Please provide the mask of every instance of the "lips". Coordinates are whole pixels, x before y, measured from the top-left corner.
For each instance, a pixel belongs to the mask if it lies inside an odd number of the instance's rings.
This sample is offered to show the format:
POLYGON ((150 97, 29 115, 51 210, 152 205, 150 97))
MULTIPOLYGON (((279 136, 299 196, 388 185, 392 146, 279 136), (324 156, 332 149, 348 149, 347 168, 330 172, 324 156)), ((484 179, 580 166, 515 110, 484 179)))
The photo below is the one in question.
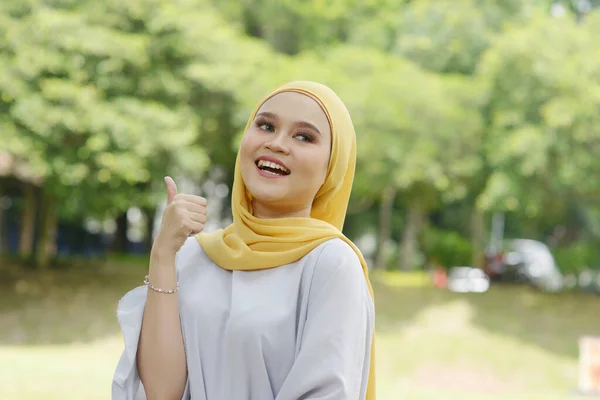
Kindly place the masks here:
POLYGON ((288 176, 291 172, 287 166, 282 162, 273 157, 265 156, 261 156, 254 162, 260 171, 269 174, 276 176, 288 176))

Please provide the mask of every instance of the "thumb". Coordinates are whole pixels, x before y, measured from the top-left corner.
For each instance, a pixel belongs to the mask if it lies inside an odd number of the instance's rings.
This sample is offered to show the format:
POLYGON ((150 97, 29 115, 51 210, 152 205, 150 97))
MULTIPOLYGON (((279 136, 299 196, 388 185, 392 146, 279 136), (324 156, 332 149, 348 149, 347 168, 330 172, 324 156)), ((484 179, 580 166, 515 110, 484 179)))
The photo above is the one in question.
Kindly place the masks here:
POLYGON ((177 186, 175 182, 171 177, 168 176, 164 178, 165 183, 167 187, 167 205, 169 205, 173 202, 174 198, 177 193, 177 186))

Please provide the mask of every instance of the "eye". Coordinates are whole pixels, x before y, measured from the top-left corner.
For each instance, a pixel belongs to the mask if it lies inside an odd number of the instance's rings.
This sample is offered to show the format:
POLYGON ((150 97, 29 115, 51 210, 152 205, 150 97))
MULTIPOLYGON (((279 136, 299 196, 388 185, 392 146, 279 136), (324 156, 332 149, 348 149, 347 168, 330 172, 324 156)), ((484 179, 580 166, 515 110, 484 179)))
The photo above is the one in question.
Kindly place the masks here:
POLYGON ((299 134, 294 137, 301 139, 299 140, 309 142, 314 142, 314 140, 312 136, 308 134, 302 133, 299 134))
POLYGON ((268 122, 257 122, 256 126, 257 125, 259 129, 270 132, 274 132, 275 129, 273 124, 272 124, 268 122))

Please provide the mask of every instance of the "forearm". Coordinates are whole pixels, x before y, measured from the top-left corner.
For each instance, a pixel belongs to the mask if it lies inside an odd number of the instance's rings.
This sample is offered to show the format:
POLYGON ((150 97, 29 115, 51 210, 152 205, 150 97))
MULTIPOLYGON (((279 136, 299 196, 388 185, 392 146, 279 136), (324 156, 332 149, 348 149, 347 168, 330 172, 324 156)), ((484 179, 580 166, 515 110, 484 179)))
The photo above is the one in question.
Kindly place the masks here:
MULTIPOLYGON (((187 371, 184 346, 179 310, 178 294, 169 294, 159 293, 149 288, 144 313, 138 349, 137 363, 139 374, 145 390, 148 400, 163 399, 171 399, 180 400, 184 392, 187 376, 187 371)), ((149 272, 150 282, 156 287, 166 289, 175 288, 177 283, 175 264, 175 256, 167 256, 154 252, 151 257, 149 272)))

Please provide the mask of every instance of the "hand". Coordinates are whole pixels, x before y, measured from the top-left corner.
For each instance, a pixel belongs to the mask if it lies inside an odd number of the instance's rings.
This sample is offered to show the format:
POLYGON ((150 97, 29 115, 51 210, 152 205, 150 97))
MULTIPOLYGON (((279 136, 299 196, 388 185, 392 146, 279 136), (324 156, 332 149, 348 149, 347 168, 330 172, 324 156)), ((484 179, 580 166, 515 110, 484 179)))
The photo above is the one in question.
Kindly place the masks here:
POLYGON ((165 177, 165 181, 167 188, 167 206, 164 212, 159 232, 153 245, 153 252, 159 252, 173 257, 179 250, 190 236, 202 232, 206 219, 206 213, 207 199, 195 195, 177 194, 177 187, 173 179, 169 177, 165 177))

